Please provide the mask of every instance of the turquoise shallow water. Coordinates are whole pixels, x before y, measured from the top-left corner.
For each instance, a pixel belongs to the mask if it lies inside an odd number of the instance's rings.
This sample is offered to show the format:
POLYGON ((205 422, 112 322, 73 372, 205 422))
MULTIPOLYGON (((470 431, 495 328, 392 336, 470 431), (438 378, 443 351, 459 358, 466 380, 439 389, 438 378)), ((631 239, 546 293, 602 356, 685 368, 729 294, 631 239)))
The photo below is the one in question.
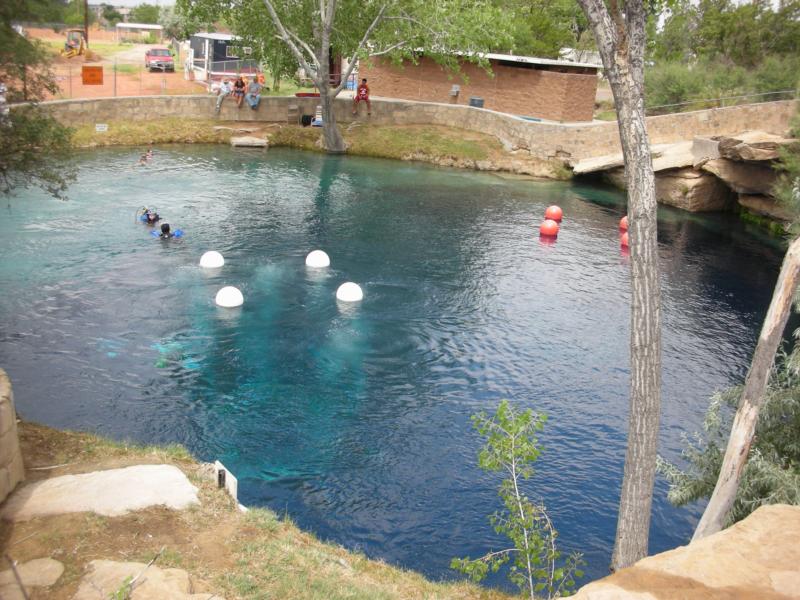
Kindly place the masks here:
MULTIPOLYGON (((149 442, 181 441, 203 459, 221 459, 239 476, 241 501, 287 511, 300 525, 330 539, 438 578, 451 576, 449 558, 487 551, 498 543, 485 518, 497 507, 495 479, 474 466, 480 441, 470 428, 469 416, 506 398, 548 413, 545 448, 527 492, 548 504, 565 548, 586 551, 591 578, 605 574, 613 540, 626 425, 628 369, 628 264, 619 251, 617 227, 624 199, 618 192, 579 185, 531 182, 395 162, 272 150, 264 154, 214 147, 162 148, 148 167, 135 167, 138 150, 111 150, 80 155, 80 175, 65 203, 25 190, 3 207, 0 313, 0 362, 13 378, 19 413, 27 419, 149 442), (153 205, 187 237, 170 243, 153 239, 133 215, 142 204, 153 205), (550 203, 562 205, 566 218, 557 245, 541 245, 535 228, 550 203), (224 312, 212 303, 222 285, 237 285, 246 297, 242 310, 224 312), (334 289, 348 279, 363 285, 365 301, 348 309, 336 304, 334 289), (324 274, 305 270, 303 256, 316 247, 329 252, 333 266, 324 274), (200 255, 211 248, 224 253, 227 263, 219 273, 206 273, 196 266, 200 255)), ((782 251, 751 234, 732 216, 699 217, 663 209, 660 230, 664 301, 664 399, 661 452, 675 458, 682 433, 697 430, 710 392, 742 379, 776 276, 782 251)), ((651 546, 653 552, 687 542, 699 510, 670 508, 660 481, 654 505, 651 546)))

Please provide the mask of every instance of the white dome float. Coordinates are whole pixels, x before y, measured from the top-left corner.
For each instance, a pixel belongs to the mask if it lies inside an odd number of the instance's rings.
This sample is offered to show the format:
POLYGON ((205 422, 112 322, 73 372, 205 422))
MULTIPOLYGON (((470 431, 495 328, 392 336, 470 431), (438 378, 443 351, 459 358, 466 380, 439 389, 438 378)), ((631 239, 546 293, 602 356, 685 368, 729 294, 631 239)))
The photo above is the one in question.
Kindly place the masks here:
POLYGON ((330 260, 328 254, 321 250, 314 250, 308 254, 305 260, 306 266, 314 268, 325 268, 330 266, 330 260))
POLYGON ((227 286, 220 289, 216 294, 215 301, 218 306, 225 308, 232 308, 241 306, 243 303, 243 295, 238 288, 231 286, 227 286))
POLYGON ((357 302, 363 300, 363 292, 360 286, 352 282, 345 282, 337 289, 336 296, 337 300, 345 302, 357 302))
POLYGON ((219 252, 215 251, 207 251, 201 256, 199 265, 203 268, 213 269, 214 268, 221 268, 224 264, 224 257, 219 252))

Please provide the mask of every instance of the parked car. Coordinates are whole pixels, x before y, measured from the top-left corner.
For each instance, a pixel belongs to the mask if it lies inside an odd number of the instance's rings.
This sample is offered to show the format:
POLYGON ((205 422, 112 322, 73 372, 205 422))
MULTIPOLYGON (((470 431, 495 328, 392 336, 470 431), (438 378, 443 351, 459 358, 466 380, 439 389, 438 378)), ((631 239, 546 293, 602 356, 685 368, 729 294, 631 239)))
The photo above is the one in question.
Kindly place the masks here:
POLYGON ((174 72, 175 68, 173 57, 168 49, 164 48, 152 48, 147 50, 145 57, 145 66, 149 71, 158 70, 174 72))

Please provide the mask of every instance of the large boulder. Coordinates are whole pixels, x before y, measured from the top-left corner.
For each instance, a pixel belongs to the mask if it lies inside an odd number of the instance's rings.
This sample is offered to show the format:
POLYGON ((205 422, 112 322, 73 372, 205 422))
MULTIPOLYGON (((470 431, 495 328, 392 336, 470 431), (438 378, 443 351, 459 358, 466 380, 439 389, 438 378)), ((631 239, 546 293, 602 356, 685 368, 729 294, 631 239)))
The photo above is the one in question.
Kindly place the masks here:
POLYGON ((722 136, 718 138, 718 148, 720 157, 736 161, 772 161, 778 159, 780 147, 796 142, 796 140, 759 131, 749 131, 730 137, 722 136))
POLYGON ((714 176, 699 170, 690 167, 660 172, 656 174, 656 195, 659 202, 677 207, 692 212, 704 212, 725 210, 731 203, 731 193, 724 184, 714 176))
POLYGON ((775 182, 775 173, 771 166, 755 163, 734 161, 726 158, 718 158, 704 163, 701 169, 715 175, 727 184, 731 189, 740 194, 748 194, 769 195, 775 182))
POLYGON ((769 196, 757 195, 739 194, 738 199, 738 204, 754 213, 784 222, 791 222, 793 218, 792 212, 774 198, 769 196))
POLYGON ((133 562, 118 562, 106 560, 94 560, 89 563, 87 572, 82 579, 77 593, 73 596, 73 600, 106 600, 110 598, 124 597, 133 600, 214 600, 225 600, 221 596, 207 593, 194 593, 192 583, 187 572, 183 570, 171 568, 162 569, 155 565, 133 562))
POLYGON ((696 599, 784 600, 800 598, 800 507, 784 505, 762 506, 744 520, 723 531, 688 545, 641 560, 632 566, 581 588, 573 598, 577 600, 661 600, 696 599))

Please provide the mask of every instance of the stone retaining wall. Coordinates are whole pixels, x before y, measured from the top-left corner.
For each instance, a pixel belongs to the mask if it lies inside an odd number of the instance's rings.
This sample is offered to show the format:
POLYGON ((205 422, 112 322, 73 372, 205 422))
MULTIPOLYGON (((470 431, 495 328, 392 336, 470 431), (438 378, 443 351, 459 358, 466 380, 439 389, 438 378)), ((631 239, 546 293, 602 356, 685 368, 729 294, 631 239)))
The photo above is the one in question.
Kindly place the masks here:
POLYGON ((13 399, 13 394, 10 380, 4 370, 0 369, 0 502, 4 501, 17 484, 24 479, 24 468, 18 438, 16 416, 13 399))
MULTIPOLYGON (((361 106, 358 117, 351 116, 352 100, 340 97, 335 103, 336 118, 340 123, 346 124, 354 120, 381 125, 438 125, 481 132, 497 137, 510 149, 528 150, 534 158, 563 160, 572 165, 579 160, 621 152, 616 122, 598 122, 575 124, 530 121, 507 114, 467 106, 380 99, 372 99, 372 116, 365 115, 365 107, 361 106)), ((62 122, 69 125, 91 124, 119 120, 139 121, 172 116, 191 118, 217 118, 221 121, 287 122, 288 107, 296 104, 301 114, 313 114, 319 102, 317 98, 264 97, 257 112, 244 105, 238 110, 231 99, 225 99, 220 116, 215 116, 213 96, 189 96, 154 96, 52 101, 43 104, 62 122)), ((784 135, 789 128, 790 119, 795 112, 795 101, 780 101, 651 117, 647 118, 650 141, 654 144, 691 140, 695 136, 730 135, 753 129, 784 135)))

